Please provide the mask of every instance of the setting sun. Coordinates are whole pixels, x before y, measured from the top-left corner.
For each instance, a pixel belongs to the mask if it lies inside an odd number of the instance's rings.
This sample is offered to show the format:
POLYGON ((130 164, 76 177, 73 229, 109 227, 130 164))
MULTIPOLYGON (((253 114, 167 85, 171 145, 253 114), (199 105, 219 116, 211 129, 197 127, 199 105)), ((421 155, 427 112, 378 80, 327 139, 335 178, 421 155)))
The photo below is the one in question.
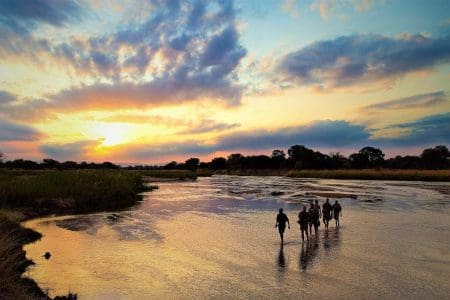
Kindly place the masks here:
POLYGON ((112 146, 125 143, 131 140, 131 130, 128 125, 124 124, 116 123, 96 123, 92 128, 90 134, 92 137, 98 139, 102 141, 101 146, 112 146))

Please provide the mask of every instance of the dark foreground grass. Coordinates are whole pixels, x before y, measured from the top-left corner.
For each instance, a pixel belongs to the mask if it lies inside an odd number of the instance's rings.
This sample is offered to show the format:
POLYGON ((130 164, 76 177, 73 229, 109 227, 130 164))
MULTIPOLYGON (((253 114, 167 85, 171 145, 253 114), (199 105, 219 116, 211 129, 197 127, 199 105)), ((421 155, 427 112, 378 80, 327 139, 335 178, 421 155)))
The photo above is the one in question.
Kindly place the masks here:
POLYGON ((0 207, 23 211, 24 213, 38 216, 48 214, 75 213, 89 212, 103 210, 114 210, 128 207, 140 200, 139 193, 146 190, 141 174, 134 172, 122 170, 77 170, 63 171, 53 170, 31 171, 0 170, 0 207))

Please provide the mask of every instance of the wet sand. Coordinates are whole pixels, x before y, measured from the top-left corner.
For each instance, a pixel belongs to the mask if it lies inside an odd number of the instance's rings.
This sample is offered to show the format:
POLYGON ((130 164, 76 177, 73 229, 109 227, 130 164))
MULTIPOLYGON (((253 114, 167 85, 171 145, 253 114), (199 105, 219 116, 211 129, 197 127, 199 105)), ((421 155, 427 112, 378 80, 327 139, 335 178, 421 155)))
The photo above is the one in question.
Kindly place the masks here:
POLYGON ((52 295, 76 292, 83 299, 140 299, 144 297, 157 298, 250 298, 279 299, 307 297, 318 299, 331 298, 371 298, 448 299, 450 285, 447 280, 450 273, 450 204, 447 196, 439 192, 439 188, 448 184, 435 184, 436 190, 421 187, 421 183, 410 183, 343 180, 309 180, 278 177, 249 177, 216 176, 209 178, 200 178, 198 182, 169 182, 159 183, 160 188, 148 194, 140 205, 130 210, 119 213, 120 217, 114 221, 107 218, 108 213, 32 220, 24 224, 45 234, 42 241, 26 247, 27 255, 37 263, 28 274, 52 295), (333 221, 327 233, 321 225, 319 234, 306 243, 301 243, 296 218, 302 204, 318 198, 322 204, 324 198, 313 193, 325 189, 334 193, 358 195, 351 198, 338 198, 343 207, 342 227, 336 230, 333 221), (283 207, 291 220, 291 230, 287 230, 284 247, 280 247, 277 230, 273 228, 277 207, 283 207), (41 257, 47 250, 53 254, 49 261, 41 257), (274 191, 283 193, 276 196, 271 195, 274 191), (382 201, 366 202, 372 198, 382 201), (358 190, 355 186, 366 187, 358 190))

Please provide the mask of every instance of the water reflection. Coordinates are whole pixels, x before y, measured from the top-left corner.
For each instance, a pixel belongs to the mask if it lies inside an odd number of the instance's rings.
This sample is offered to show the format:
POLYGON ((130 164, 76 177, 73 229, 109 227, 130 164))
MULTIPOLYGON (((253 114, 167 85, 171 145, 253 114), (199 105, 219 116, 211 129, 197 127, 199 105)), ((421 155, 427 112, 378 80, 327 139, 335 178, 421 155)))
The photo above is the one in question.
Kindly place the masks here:
POLYGON ((51 288, 51 296, 75 291, 84 299, 113 299, 171 298, 184 299, 225 298, 298 299, 299 294, 314 298, 328 297, 365 299, 382 298, 443 298, 450 293, 450 286, 445 279, 449 273, 448 243, 450 231, 448 198, 434 191, 424 190, 419 186, 393 185, 385 182, 355 181, 307 180, 277 177, 241 177, 222 176, 200 179, 196 182, 161 183, 159 189, 147 194, 143 202, 127 211, 118 212, 118 218, 107 218, 110 213, 31 220, 28 224, 44 234, 40 242, 26 246, 27 255, 37 263, 28 273, 43 287, 51 288), (323 197, 307 193, 315 190, 335 191, 341 196, 345 194, 357 194, 357 199, 345 198, 341 199, 346 215, 341 229, 335 229, 333 224, 326 232, 322 226, 317 236, 312 235, 310 242, 302 244, 298 230, 287 231, 286 244, 278 246, 278 234, 273 227, 274 216, 279 207, 283 207, 293 222, 301 204, 317 198, 323 204, 323 197), (45 260, 41 255, 47 251, 52 253, 51 260, 45 260), (377 289, 367 289, 367 282, 371 283, 377 289), (292 256, 295 260, 294 267, 289 265, 292 256), (383 201, 373 202, 376 196, 383 201))
POLYGON ((318 239, 314 238, 311 239, 311 240, 305 243, 302 243, 300 254, 299 263, 299 267, 304 271, 306 271, 309 266, 312 265, 314 258, 317 256, 319 248, 319 243, 318 239))
POLYGON ((277 263, 278 267, 278 271, 282 273, 283 272, 285 271, 286 263, 284 252, 284 248, 283 244, 280 244, 280 247, 278 255, 277 263))
POLYGON ((339 246, 340 242, 340 232, 341 228, 339 227, 335 227, 337 228, 329 228, 328 230, 324 230, 323 233, 323 244, 324 248, 328 254, 334 248, 335 248, 339 246))

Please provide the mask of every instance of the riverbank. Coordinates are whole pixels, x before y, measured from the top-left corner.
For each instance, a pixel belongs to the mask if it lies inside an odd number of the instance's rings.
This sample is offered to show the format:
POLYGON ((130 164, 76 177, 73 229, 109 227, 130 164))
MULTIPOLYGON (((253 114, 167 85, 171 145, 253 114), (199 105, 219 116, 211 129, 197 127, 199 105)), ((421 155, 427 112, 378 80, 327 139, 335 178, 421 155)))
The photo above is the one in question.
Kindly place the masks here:
MULTIPOLYGON (((35 242, 41 238, 41 234, 32 230, 22 227, 20 223, 27 220, 52 214, 61 215, 120 210, 132 206, 142 199, 141 193, 158 187, 154 185, 146 185, 144 178, 145 174, 141 172, 121 170, 68 170, 64 171, 52 170, 41 170, 37 171, 0 169, 0 258, 0 294, 2 299, 50 299, 37 285, 34 280, 21 276, 33 262, 27 259, 22 247, 27 244, 35 242)), ((169 174, 165 173, 152 173, 152 177, 163 176, 170 176, 174 178, 183 174, 179 172, 169 174)), ((65 298, 69 299, 70 294, 65 298)))
POLYGON ((49 299, 46 295, 37 285, 33 280, 22 276, 28 267, 34 263, 27 258, 23 246, 26 244, 34 242, 40 239, 42 235, 35 231, 22 227, 19 222, 20 217, 16 214, 5 212, 0 212, 0 257, 2 258, 0 261, 0 294, 2 299, 49 299))
POLYGON ((450 182, 450 170, 425 170, 413 169, 409 170, 405 169, 353 169, 331 170, 297 170, 263 169, 254 170, 246 169, 241 169, 237 170, 222 170, 214 171, 200 170, 197 172, 198 176, 210 176, 215 174, 245 176, 285 176, 297 178, 312 178, 335 179, 377 180, 393 180, 416 181, 430 181, 435 182, 439 181, 446 182, 450 182))

